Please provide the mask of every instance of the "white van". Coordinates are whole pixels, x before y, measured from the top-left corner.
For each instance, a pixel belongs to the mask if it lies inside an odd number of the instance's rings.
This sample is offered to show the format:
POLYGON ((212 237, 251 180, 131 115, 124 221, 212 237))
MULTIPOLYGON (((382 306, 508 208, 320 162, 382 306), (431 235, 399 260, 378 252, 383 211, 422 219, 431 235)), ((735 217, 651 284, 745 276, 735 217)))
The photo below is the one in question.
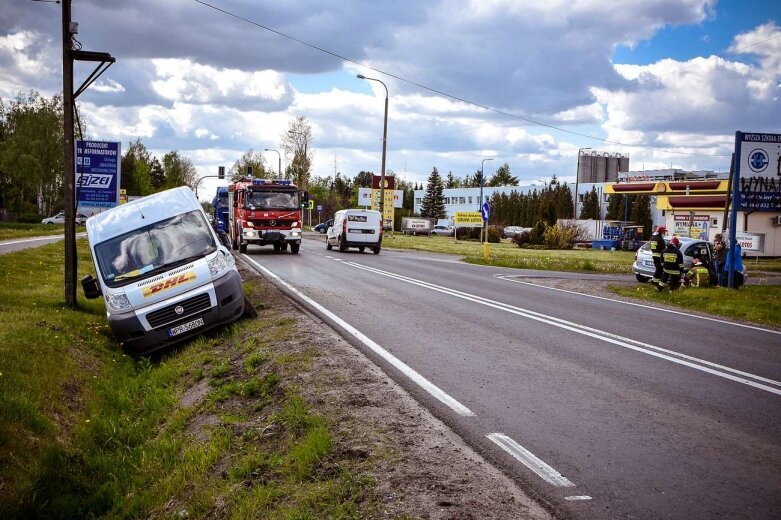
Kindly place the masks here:
POLYGON ((230 251, 221 244, 198 201, 189 187, 181 187, 154 194, 116 207, 89 218, 86 223, 88 239, 97 277, 87 276, 81 282, 86 298, 104 297, 109 325, 123 348, 133 354, 145 354, 183 340, 220 324, 231 322, 243 315, 245 303, 241 280, 230 251))
POLYGON ((333 224, 326 232, 326 250, 331 250, 333 246, 337 246, 342 253, 350 247, 357 247, 361 253, 366 248, 371 248, 374 254, 379 254, 381 249, 382 233, 383 234, 380 211, 363 209, 347 209, 336 212, 333 224))

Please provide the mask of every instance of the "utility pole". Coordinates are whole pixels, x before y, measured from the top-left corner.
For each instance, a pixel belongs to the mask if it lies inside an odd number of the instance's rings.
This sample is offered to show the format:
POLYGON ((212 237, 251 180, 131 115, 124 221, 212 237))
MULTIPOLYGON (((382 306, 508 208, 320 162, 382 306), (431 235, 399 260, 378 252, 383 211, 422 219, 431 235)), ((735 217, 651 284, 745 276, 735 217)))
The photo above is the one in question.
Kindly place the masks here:
POLYGON ((75 191, 74 134, 74 123, 73 118, 74 110, 72 40, 73 34, 71 26, 71 0, 62 0, 62 34, 63 56, 63 113, 64 134, 63 143, 64 163, 64 192, 65 228, 64 245, 65 249, 64 272, 65 301, 67 306, 75 308, 77 304, 76 295, 77 261, 75 230, 75 214, 76 210, 75 191))

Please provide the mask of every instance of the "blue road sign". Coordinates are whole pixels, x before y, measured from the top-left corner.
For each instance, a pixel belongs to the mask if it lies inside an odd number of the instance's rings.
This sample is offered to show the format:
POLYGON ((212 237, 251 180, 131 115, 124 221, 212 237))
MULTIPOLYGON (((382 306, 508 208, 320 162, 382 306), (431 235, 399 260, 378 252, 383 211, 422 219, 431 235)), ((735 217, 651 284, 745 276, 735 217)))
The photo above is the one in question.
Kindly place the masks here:
POLYGON ((77 205, 81 208, 110 208, 118 205, 119 199, 121 152, 121 144, 116 142, 76 140, 76 177, 77 205))
POLYGON ((482 206, 481 210, 482 216, 483 221, 486 222, 489 220, 490 214, 490 207, 488 202, 485 202, 482 206))

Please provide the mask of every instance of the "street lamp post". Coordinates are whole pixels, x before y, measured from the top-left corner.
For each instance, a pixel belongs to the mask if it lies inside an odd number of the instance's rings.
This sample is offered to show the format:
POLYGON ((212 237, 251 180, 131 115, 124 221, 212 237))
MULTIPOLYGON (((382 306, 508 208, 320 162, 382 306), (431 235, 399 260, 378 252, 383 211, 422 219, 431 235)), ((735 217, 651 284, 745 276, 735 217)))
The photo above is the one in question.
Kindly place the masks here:
POLYGON ((580 159, 582 151, 587 150, 591 150, 590 146, 585 148, 580 148, 578 151, 578 163, 576 169, 576 183, 575 192, 574 219, 578 219, 578 212, 577 214, 579 197, 578 189, 579 175, 579 171, 580 159))
MULTIPOLYGON (((484 162, 487 161, 493 160, 493 158, 484 158, 481 162, 481 169, 480 190, 480 194, 478 206, 478 211, 482 211, 482 207, 484 202, 483 197, 484 175, 484 162)), ((486 242, 486 226, 487 222, 484 222, 483 227, 482 233, 483 237, 483 242, 486 242)))
POLYGON ((384 197, 385 179, 386 152, 387 138, 388 105, 388 100, 389 96, 387 86, 379 79, 367 77, 359 73, 357 77, 364 80, 375 81, 383 85, 385 89, 386 93, 384 108, 384 117, 383 140, 381 167, 380 196, 380 204, 379 204, 382 222, 385 222, 385 216, 384 205, 385 201, 384 197))
POLYGON ((268 151, 275 152, 278 154, 278 175, 280 179, 282 178, 281 173, 281 155, 279 151, 274 149, 269 149, 267 148, 263 151, 270 152, 268 151))

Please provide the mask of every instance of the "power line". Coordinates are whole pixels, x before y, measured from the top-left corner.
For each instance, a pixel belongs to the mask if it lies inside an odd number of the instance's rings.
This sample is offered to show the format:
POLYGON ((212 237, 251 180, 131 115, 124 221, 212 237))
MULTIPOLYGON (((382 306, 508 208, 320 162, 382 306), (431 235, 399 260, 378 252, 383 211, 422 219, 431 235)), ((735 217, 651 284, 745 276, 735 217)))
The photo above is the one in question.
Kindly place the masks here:
POLYGON ((655 151, 660 151, 671 154, 690 156, 715 157, 729 157, 729 154, 707 154, 683 152, 654 147, 628 144, 566 129, 507 112, 453 95, 377 68, 366 65, 355 60, 297 38, 232 12, 208 3, 202 0, 195 0, 195 2, 231 17, 240 20, 277 35, 328 55, 411 85, 438 95, 460 102, 500 115, 557 131, 618 146, 655 151))

